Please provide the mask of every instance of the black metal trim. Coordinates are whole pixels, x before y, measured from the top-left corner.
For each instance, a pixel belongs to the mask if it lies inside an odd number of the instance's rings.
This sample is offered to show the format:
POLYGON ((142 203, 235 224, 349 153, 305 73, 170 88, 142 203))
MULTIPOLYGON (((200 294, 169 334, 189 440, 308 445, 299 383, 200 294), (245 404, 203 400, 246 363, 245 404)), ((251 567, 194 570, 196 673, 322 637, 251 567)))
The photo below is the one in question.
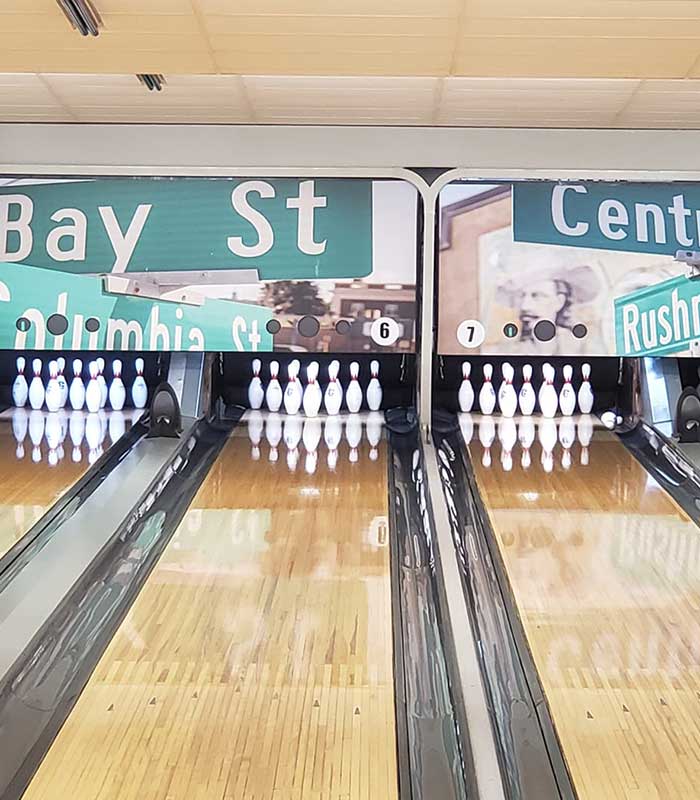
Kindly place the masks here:
POLYGON ((119 440, 94 462, 72 486, 50 507, 38 521, 28 529, 0 559, 0 592, 26 564, 45 544, 62 524, 74 514, 117 466, 138 441, 148 431, 143 414, 119 440))
POLYGON ((488 515, 478 489, 465 444, 460 432, 444 435, 435 434, 441 474, 467 607, 479 642, 478 654, 486 687, 504 785, 508 796, 514 800, 575 800, 577 796, 562 751, 522 624, 488 515))
POLYGON ((233 423, 215 425, 201 419, 194 433, 183 438, 182 445, 145 491, 128 519, 124 521, 98 559, 59 605, 0 687, 0 799, 19 800, 84 688, 102 655, 182 519, 191 501, 230 434, 233 423))
POLYGON ((432 513, 428 503, 428 490, 425 482, 423 460, 418 434, 415 430, 409 434, 389 433, 389 504, 392 576, 392 596, 398 753, 399 759, 399 789, 401 800, 463 800, 467 797, 464 755, 450 677, 455 674, 446 656, 443 643, 444 632, 438 598, 432 513))

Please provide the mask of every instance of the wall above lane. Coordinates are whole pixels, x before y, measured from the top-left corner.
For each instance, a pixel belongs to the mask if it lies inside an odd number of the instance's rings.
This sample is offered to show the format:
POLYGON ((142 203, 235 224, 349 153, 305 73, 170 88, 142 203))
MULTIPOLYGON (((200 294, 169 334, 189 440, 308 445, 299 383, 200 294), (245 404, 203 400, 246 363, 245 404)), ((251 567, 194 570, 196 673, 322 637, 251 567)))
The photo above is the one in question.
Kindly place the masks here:
POLYGON ((75 172, 78 166, 87 172, 108 167, 125 172, 152 172, 169 168, 199 172, 281 167, 326 168, 460 167, 471 170, 473 177, 500 178, 536 177, 573 177, 580 179, 599 177, 634 179, 635 175, 656 180, 700 177, 700 150, 696 131, 513 129, 406 128, 393 127, 114 125, 54 124, 0 124, 0 172, 75 172))

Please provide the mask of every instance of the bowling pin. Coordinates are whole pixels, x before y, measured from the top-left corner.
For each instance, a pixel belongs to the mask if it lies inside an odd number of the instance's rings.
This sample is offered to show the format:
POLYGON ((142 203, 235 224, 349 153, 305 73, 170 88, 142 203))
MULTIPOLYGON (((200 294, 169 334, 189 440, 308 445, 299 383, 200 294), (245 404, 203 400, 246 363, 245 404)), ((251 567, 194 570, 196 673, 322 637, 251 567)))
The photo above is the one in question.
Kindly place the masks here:
POLYGON ((329 380, 324 395, 324 404, 327 414, 332 415, 337 415, 341 408, 343 397, 343 388, 341 384, 338 380, 338 376, 340 368, 340 361, 334 360, 328 365, 328 374, 329 380))
POLYGON ((366 429, 367 437, 370 448, 369 457, 371 461, 375 461, 379 458, 378 446, 381 439, 383 418, 379 412, 373 411, 368 416, 366 422, 366 429))
POLYGON ((278 412, 282 404, 283 394, 281 386, 278 379, 279 367, 279 362, 272 360, 269 365, 270 378, 265 395, 265 399, 268 409, 272 412, 278 412))
MULTIPOLYGON (((269 448, 268 458, 271 463, 277 463, 279 455, 278 447, 282 437, 282 421, 280 415, 276 412, 270 412, 267 417, 265 429, 266 438, 268 442, 269 448)), ((280 404, 281 402, 281 387, 280 389, 280 404)))
POLYGON ((522 415, 527 416, 531 415, 534 410, 536 402, 536 394, 531 382, 532 374, 532 365, 526 363, 523 367, 523 384, 519 393, 518 400, 520 410, 522 415))
POLYGON ((559 399, 554 384, 555 372, 554 368, 550 363, 545 363, 542 368, 543 379, 543 383, 539 391, 539 401, 540 409, 543 415, 548 418, 552 418, 557 414, 559 399))
POLYGON ((26 404, 28 397, 28 385, 24 373, 26 361, 24 357, 20 356, 16 360, 17 375, 12 386, 12 396, 14 405, 19 408, 23 408, 26 404))
POLYGON ((304 412, 307 417, 316 417, 320 409, 323 398, 322 390, 317 380, 319 369, 319 362, 313 361, 306 367, 307 383, 303 393, 303 404, 304 412))
POLYGON ((462 364, 462 373, 463 377, 458 394, 458 400, 460 411, 464 413, 469 413, 472 409, 474 401, 474 391, 470 380, 471 366, 470 362, 464 361, 462 364))
POLYGON ((503 381, 499 389, 498 396, 498 404, 502 415, 506 417, 513 417, 517 411, 518 399, 513 385, 514 369, 510 363, 504 362, 502 366, 502 371, 503 381))
POLYGON ((541 453, 541 463, 545 472, 549 473, 552 472, 554 464, 554 457, 553 452, 558 439, 556 422, 551 418, 546 418, 540 421, 538 436, 542 450, 541 453))
POLYGON ((521 448, 521 465, 524 469, 528 469, 531 464, 531 448, 535 438, 536 431, 534 421, 530 415, 521 420, 519 426, 518 437, 521 448))
POLYGON ((28 430, 29 417, 28 413, 24 407, 19 407, 12 412, 12 427, 14 437, 17 443, 16 454, 16 459, 23 459, 25 454, 24 443, 28 430))
POLYGON ((58 365, 56 360, 49 361, 49 372, 50 378, 46 387, 45 396, 46 405, 49 412, 56 412, 59 410, 62 396, 62 392, 58 380, 58 365))
POLYGON ((318 416, 304 420, 304 425, 302 439, 306 453, 305 466, 306 473, 310 475, 315 473, 317 465, 318 455, 318 448, 322 435, 322 423, 318 416))
POLYGON ((512 452, 518 439, 516 422, 509 416, 505 416, 499 420, 498 427, 498 436, 501 446, 501 464, 504 471, 509 472, 512 470, 513 464, 512 452))
POLYGON ((97 380, 100 387, 100 408, 105 408, 108 398, 108 389, 105 377, 104 378, 105 360, 101 356, 97 358, 98 373, 97 380))
POLYGON ((28 426, 30 439, 33 445, 32 456, 32 461, 36 463, 40 462, 42 457, 41 450, 41 444, 44 434, 44 427, 45 423, 44 414, 38 409, 33 409, 30 413, 28 426))
POLYGON ((495 409, 496 401, 496 395, 492 384, 493 366, 487 363, 483 367, 483 371, 484 381, 479 393, 479 407, 482 414, 487 415, 491 415, 495 409))
POLYGON ((350 416, 346 423, 346 439, 350 448, 349 459, 350 463, 357 463, 359 454, 358 450, 362 437, 362 422, 359 416, 350 416))
MULTIPOLYGON (((86 388, 85 399, 87 408, 90 413, 95 413, 99 411, 101 399, 101 389, 98 380, 98 365, 96 361, 89 362, 89 369, 90 379, 86 388)), ((98 441, 93 449, 96 449, 100 441, 98 441)))
POLYGON ((559 404, 561 411, 564 416, 572 416, 576 407, 576 393, 572 385, 571 381, 573 374, 573 368, 569 363, 563 367, 564 384, 559 395, 559 404))
POLYGON ((81 447, 83 439, 85 435, 85 417, 82 410, 76 410, 71 413, 69 423, 69 434, 73 445, 72 456, 73 463, 80 463, 82 459, 82 451, 81 447))
POLYGON ((249 438, 252 444, 251 451, 251 460, 256 461, 260 460, 260 445, 264 428, 264 419, 261 412, 256 409, 252 409, 247 415, 249 438))
POLYGON ((261 363, 260 359, 253 359, 252 366, 253 376, 248 388, 248 399, 250 408, 256 410, 261 408, 265 395, 260 377, 261 363))
POLYGON ((590 364, 584 363, 581 368, 583 380, 578 392, 578 400, 579 408, 582 414, 590 414, 593 408, 594 402, 594 396, 590 380, 591 369, 590 364))
POLYGON ((64 374, 66 365, 66 361, 64 357, 60 357, 57 359, 58 371, 57 379, 61 390, 61 399, 60 408, 64 408, 67 402, 69 391, 67 382, 64 374))
POLYGON ((297 414, 301 406, 303 397, 303 391, 298 377, 301 366, 299 360, 295 359, 288 365, 288 381, 284 395, 284 404, 286 412, 291 415, 297 414))
POLYGON ((113 379, 109 387, 108 393, 110 405, 114 411, 121 411, 124 407, 126 396, 126 390, 121 376, 122 368, 122 363, 120 359, 115 359, 112 365, 113 379))
POLYGON ((368 407, 372 411, 378 411, 381 407, 383 392, 378 376, 380 366, 378 360, 371 360, 370 367, 371 378, 366 391, 366 399, 368 407))
POLYGON ((32 361, 33 377, 29 387, 28 397, 32 409, 38 410, 43 407, 45 396, 45 389, 41 377, 42 363, 40 359, 36 358, 32 361))
POLYGON ((562 468, 566 470, 570 469, 572 461, 571 456, 571 449, 576 439, 576 427, 572 417, 569 415, 563 418, 559 424, 559 440, 563 449, 561 463, 562 468))
POLYGON ((298 445, 302 438, 303 426, 302 420, 295 413, 285 419, 284 426, 284 439, 287 450, 287 466, 290 471, 296 470, 299 457, 298 445))
POLYGON ((361 387, 358 380, 359 374, 359 362, 353 361, 350 365, 350 370, 351 380, 346 392, 346 403, 348 410, 352 413, 357 413, 361 410, 363 396, 361 387))
POLYGON ((143 358, 136 358, 135 365, 137 375, 132 385, 131 390, 132 402, 135 408, 142 409, 146 406, 148 398, 148 388, 143 376, 144 368, 144 362, 143 358))
POLYGON ((491 451, 491 447, 494 441, 496 434, 496 427, 492 418, 488 416, 479 422, 478 431, 479 440, 483 448, 482 459, 482 464, 485 468, 489 468, 492 462, 491 451))
POLYGON ((327 459, 327 464, 330 470, 335 470, 338 458, 338 450, 342 437, 342 422, 336 415, 328 417, 325 421, 324 430, 324 440, 328 450, 327 459))
POLYGON ((77 411, 81 410, 85 403, 85 387, 82 378, 82 361, 76 358, 73 362, 74 377, 70 385, 69 394, 70 404, 73 409, 77 411))

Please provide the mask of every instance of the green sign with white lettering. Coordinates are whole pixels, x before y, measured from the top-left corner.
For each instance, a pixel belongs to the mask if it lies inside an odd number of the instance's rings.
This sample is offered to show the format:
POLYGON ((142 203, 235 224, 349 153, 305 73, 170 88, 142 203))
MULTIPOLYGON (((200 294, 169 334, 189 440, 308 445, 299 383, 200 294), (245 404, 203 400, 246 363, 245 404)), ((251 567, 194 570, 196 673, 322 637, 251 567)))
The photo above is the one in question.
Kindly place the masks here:
POLYGON ((141 297, 110 294, 103 291, 101 277, 79 276, 24 265, 1 263, 0 268, 0 349, 69 349, 153 351, 212 350, 248 352, 273 350, 273 337, 265 328, 273 313, 269 309, 255 305, 217 299, 204 299, 201 305, 153 300, 141 297), (56 335, 56 323, 63 332, 56 335), (31 323, 25 327, 23 319, 31 323))
POLYGON ((114 178, 0 186, 0 262, 24 263, 75 273, 129 273, 228 270, 257 270, 259 280, 346 279, 365 277, 372 272, 372 180, 302 179, 114 178))
POLYGON ((614 183, 592 182, 569 184, 532 181, 513 184, 513 235, 515 241, 622 251, 674 255, 680 250, 700 250, 700 184, 680 183, 614 183))
POLYGON ((700 339, 700 283, 683 276, 679 276, 615 299, 615 330, 617 354, 623 356, 662 356, 688 349, 691 342, 700 339))

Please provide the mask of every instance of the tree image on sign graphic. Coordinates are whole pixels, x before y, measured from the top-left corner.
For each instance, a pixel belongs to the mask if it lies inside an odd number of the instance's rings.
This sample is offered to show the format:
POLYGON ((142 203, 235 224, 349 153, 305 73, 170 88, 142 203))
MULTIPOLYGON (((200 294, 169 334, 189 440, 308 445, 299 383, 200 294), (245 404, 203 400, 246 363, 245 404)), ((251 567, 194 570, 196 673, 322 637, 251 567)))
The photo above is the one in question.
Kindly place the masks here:
POLYGON ((262 292, 261 301, 263 305, 274 310, 275 314, 287 314, 310 315, 318 317, 325 316, 328 312, 328 305, 319 294, 316 285, 310 282, 281 281, 266 283, 262 292))

